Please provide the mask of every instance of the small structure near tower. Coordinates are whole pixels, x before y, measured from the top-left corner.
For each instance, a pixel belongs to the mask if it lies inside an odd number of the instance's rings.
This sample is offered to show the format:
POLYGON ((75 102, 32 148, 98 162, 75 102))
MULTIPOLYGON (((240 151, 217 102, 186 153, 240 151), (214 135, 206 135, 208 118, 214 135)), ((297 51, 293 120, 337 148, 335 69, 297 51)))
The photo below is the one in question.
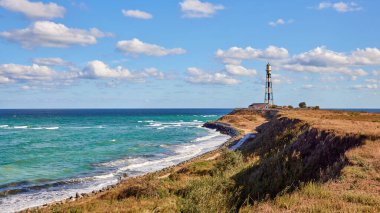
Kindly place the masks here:
POLYGON ((268 63, 266 66, 266 76, 265 93, 265 97, 264 102, 269 104, 270 105, 274 105, 273 94, 272 86, 271 71, 271 65, 268 63))
POLYGON ((268 63, 266 66, 266 77, 265 90, 265 94, 264 103, 254 103, 249 106, 250 109, 259 110, 264 110, 269 109, 273 104, 274 106, 273 93, 272 87, 271 70, 271 65, 268 63))

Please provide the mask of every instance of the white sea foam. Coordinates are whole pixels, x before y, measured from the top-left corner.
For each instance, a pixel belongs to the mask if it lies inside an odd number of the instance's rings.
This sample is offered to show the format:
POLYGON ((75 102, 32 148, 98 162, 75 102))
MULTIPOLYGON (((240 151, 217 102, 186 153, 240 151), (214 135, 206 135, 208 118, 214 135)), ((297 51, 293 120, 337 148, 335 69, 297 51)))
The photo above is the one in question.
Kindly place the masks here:
POLYGON ((203 122, 196 120, 186 122, 182 120, 181 120, 177 122, 163 122, 155 121, 149 122, 149 124, 145 126, 150 127, 158 127, 155 129, 161 130, 169 128, 175 128, 184 126, 189 127, 194 127, 203 126, 201 125, 203 122))
MULTIPOLYGON (((174 155, 163 155, 152 157, 139 157, 115 160, 115 161, 98 164, 98 166, 114 169, 112 172, 91 177, 86 177, 69 180, 66 181, 72 183, 63 187, 61 186, 56 186, 36 191, 32 191, 28 192, 0 198, 1 212, 12 212, 19 211, 24 209, 62 200, 76 195, 76 193, 88 193, 94 190, 99 190, 110 185, 116 184, 121 176, 126 173, 130 176, 135 176, 157 171, 166 167, 172 166, 217 148, 227 140, 229 136, 223 135, 213 130, 209 130, 209 135, 195 139, 188 143, 177 145, 160 145, 160 146, 170 150, 174 155)), ((196 127, 200 126, 199 122, 174 122, 172 123, 161 124, 164 125, 190 125, 196 127)))
POLYGON ((8 125, 0 125, 0 128, 8 128, 10 126, 8 125))
POLYGON ((35 130, 56 130, 60 128, 56 126, 52 126, 54 127, 28 127, 28 129, 35 130))
POLYGON ((60 128, 58 127, 47 127, 44 129, 49 130, 56 130, 60 128))
POLYGON ((196 139, 190 143, 183 144, 179 145, 175 145, 171 146, 165 145, 166 147, 175 153, 175 155, 167 156, 162 158, 156 159, 148 159, 144 158, 134 159, 134 163, 130 162, 131 160, 129 160, 130 164, 126 166, 118 168, 118 173, 125 173, 123 172, 131 173, 135 175, 145 174, 145 173, 162 169, 166 167, 172 166, 212 150, 215 149, 225 142, 229 137, 213 130, 209 130, 210 134, 207 136, 201 137, 196 139))
POLYGON ((12 128, 17 129, 26 129, 29 127, 27 126, 15 126, 12 128))

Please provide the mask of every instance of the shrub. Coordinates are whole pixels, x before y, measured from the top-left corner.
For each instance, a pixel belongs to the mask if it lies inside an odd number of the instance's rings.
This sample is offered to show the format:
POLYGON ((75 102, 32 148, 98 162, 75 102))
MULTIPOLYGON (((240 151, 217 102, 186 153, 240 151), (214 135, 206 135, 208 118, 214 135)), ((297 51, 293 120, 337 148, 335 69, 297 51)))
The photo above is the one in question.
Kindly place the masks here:
POLYGON ((183 198, 180 203, 180 212, 227 212, 231 209, 228 205, 230 199, 234 197, 231 189, 233 184, 231 180, 222 176, 218 176, 214 177, 208 177, 198 180, 192 181, 189 185, 184 191, 183 198))
POLYGON ((227 149, 224 149, 222 154, 220 158, 221 158, 221 160, 217 162, 213 171, 214 174, 221 174, 231 169, 243 164, 243 157, 241 153, 236 151, 232 151, 227 149))
POLYGON ((305 102, 300 102, 299 105, 300 108, 306 108, 306 106, 307 106, 305 102))
POLYGON ((288 106, 289 109, 293 109, 293 106, 291 105, 288 106))

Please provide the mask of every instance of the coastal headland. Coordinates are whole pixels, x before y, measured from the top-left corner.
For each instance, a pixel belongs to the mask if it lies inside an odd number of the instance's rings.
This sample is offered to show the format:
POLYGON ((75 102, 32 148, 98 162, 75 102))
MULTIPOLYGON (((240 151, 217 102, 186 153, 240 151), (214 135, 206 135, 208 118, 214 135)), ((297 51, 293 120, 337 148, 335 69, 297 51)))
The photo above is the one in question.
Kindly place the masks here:
POLYGON ((380 212, 380 114, 355 112, 301 109, 262 110, 237 109, 213 122, 206 123, 204 127, 213 128, 232 137, 220 148, 178 165, 139 177, 126 178, 116 185, 100 191, 76 196, 65 201, 27 210, 27 212, 232 212, 337 212, 380 212), (249 133, 252 137, 246 137, 249 133))

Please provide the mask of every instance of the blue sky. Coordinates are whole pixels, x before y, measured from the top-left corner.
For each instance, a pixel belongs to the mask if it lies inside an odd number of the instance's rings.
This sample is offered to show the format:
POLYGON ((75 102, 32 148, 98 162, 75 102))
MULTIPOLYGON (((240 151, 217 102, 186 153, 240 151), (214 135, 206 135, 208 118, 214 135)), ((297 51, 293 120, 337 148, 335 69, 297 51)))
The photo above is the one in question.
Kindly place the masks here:
POLYGON ((264 98, 264 78, 266 61, 273 65, 273 84, 275 103, 281 105, 296 105, 301 101, 327 108, 380 108, 380 16, 378 12, 380 2, 369 0, 344 1, 294 0, 290 1, 260 0, 164 0, 160 1, 136 0, 85 1, 76 0, 48 1, 16 0, 0 0, 0 108, 173 108, 212 107, 221 108, 244 107, 253 102, 262 102, 264 98))

